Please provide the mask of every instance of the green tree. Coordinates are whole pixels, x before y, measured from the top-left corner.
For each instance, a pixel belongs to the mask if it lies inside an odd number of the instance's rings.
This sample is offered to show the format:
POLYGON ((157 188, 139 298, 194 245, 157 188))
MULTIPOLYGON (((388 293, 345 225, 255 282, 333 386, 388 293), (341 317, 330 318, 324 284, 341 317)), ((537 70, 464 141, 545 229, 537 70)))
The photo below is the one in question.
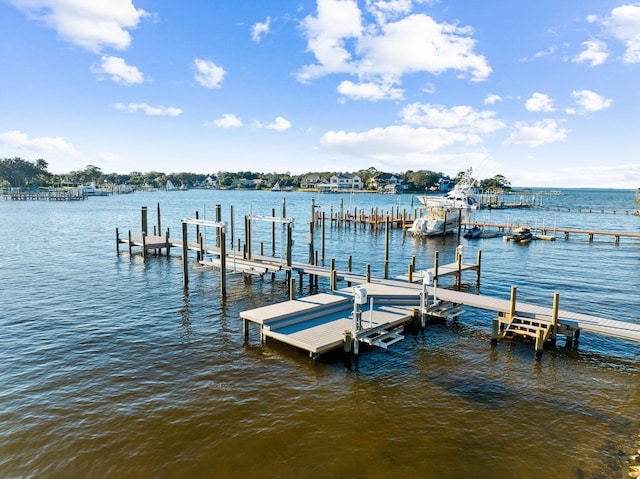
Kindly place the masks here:
POLYGON ((407 183, 410 190, 417 191, 423 191, 437 186, 440 178, 443 176, 441 172, 435 172, 427 170, 417 170, 419 171, 414 171, 407 175, 407 183))
POLYGON ((50 175, 46 169, 48 165, 45 160, 39 160, 32 162, 16 157, 13 158, 6 158, 0 161, 0 181, 4 181, 13 187, 24 187, 44 184, 46 180, 50 175))
POLYGON ((495 188, 496 189, 510 189, 511 185, 509 181, 501 174, 497 174, 492 178, 484 179, 480 181, 480 186, 485 189, 495 188))

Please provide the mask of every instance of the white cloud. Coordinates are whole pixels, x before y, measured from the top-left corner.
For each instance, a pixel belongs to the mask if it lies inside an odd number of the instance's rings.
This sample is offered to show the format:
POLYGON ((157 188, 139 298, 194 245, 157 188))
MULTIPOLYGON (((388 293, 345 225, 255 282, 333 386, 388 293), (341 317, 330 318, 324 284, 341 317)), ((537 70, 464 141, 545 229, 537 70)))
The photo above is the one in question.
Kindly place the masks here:
POLYGON ((359 42, 359 49, 364 55, 358 66, 361 73, 399 78, 404 74, 416 72, 427 72, 437 75, 449 70, 457 70, 463 72, 470 72, 472 81, 486 80, 491 71, 484 57, 473 54, 475 41, 468 37, 471 32, 469 28, 462 28, 449 24, 440 24, 427 15, 411 15, 401 20, 384 25, 380 35, 365 35, 359 42))
POLYGON ((591 112, 597 111, 610 107, 613 101, 612 99, 606 99, 602 96, 592 91, 586 90, 582 90, 578 91, 573 91, 571 95, 583 112, 591 112))
POLYGON ((267 17, 264 23, 259 22, 254 25, 251 30, 251 37, 254 42, 259 43, 261 40, 263 35, 269 33, 271 18, 267 17))
POLYGON ((558 49, 559 48, 555 45, 551 45, 547 50, 544 50, 536 52, 533 56, 534 57, 529 57, 521 58, 520 61, 523 62, 529 62, 539 58, 554 54, 558 49))
POLYGON ((128 30, 135 28, 143 17, 148 15, 144 10, 135 8, 131 0, 9 0, 15 7, 26 13, 29 18, 40 21, 50 28, 54 29, 62 39, 94 53, 100 53, 105 48, 125 49, 130 45, 131 37, 128 30))
POLYGON ((291 123, 283 117, 277 117, 273 123, 263 123, 258 121, 254 122, 254 127, 258 128, 262 128, 269 129, 277 131, 285 131, 291 127, 291 123))
POLYGON ((194 66, 197 72, 195 76, 196 81, 202 86, 209 88, 220 88, 223 80, 227 72, 221 67, 216 65, 214 62, 197 58, 194 61, 194 66))
POLYGON ((470 134, 488 134, 493 132, 506 126, 504 122, 495 118, 496 113, 492 111, 475 111, 471 106, 455 106, 451 108, 447 108, 441 105, 436 105, 416 103, 405 106, 401 113, 404 121, 408 123, 424 126, 431 128, 443 128, 470 134))
POLYGON ((364 99, 374 101, 388 99, 401 99, 403 96, 404 90, 393 88, 391 84, 380 84, 371 82, 365 83, 360 83, 356 84, 350 81, 346 80, 341 82, 337 89, 339 93, 355 100, 364 99))
POLYGON ((274 122, 265 126, 265 128, 272 129, 278 131, 284 131, 290 128, 291 127, 291 123, 287 120, 281 117, 277 117, 274 122))
POLYGON ((462 133, 452 132, 441 128, 437 129, 422 127, 415 127, 407 125, 383 127, 361 132, 331 131, 324 134, 320 143, 326 148, 361 157, 387 161, 394 158, 401 158, 407 155, 421 155, 436 151, 446 146, 467 141, 468 137, 462 133))
POLYGON ((640 4, 633 4, 623 5, 615 8, 611 11, 611 15, 604 21, 604 25, 608 28, 615 38, 625 43, 626 47, 626 51, 622 61, 629 63, 640 63, 640 4))
POLYGON ((367 8, 369 12, 376 17, 377 22, 381 24, 387 23, 391 19, 396 18, 401 15, 410 13, 412 8, 412 0, 371 0, 367 2, 367 8))
POLYGON ((572 60, 577 63, 590 62, 590 66, 596 66, 605 62, 608 57, 607 47, 605 43, 597 40, 587 41, 581 43, 585 50, 572 60))
POLYGON ((242 127, 243 125, 242 121, 236 115, 232 114, 223 114, 222 118, 217 119, 212 121, 214 125, 221 128, 225 128, 242 127))
POLYGON ((523 145, 531 147, 536 147, 544 144, 557 142, 566 140, 569 130, 560 127, 556 121, 551 119, 546 119, 535 123, 517 122, 515 125, 516 131, 512 133, 504 143, 506 145, 523 145))
POLYGON ((317 17, 309 16, 303 20, 301 25, 308 42, 308 48, 316 57, 318 64, 304 67, 298 76, 299 81, 306 82, 329 73, 356 71, 349 63, 351 55, 344 45, 347 39, 360 37, 362 32, 361 17, 361 12, 354 0, 317 0, 317 17))
MULTIPOLYGON (((471 38, 472 30, 452 24, 438 23, 432 18, 423 14, 409 14, 411 2, 400 0, 387 2, 377 1, 366 3, 374 12, 377 23, 366 24, 355 0, 318 0, 317 15, 304 18, 301 26, 308 43, 308 50, 314 54, 317 62, 303 67, 296 76, 300 82, 309 82, 324 75, 335 74, 347 74, 357 76, 361 85, 377 84, 384 90, 384 85, 399 85, 404 75, 419 72, 426 72, 437 75, 449 70, 454 70, 469 75, 472 81, 484 81, 492 71, 484 56, 474 54, 476 41, 471 38), (397 21, 388 21, 391 17, 405 16, 397 21)), ((343 83, 342 87, 347 88, 355 85, 343 83)), ((370 94, 361 97, 371 99, 370 94)))
POLYGON ((525 102, 525 107, 528 111, 535 112, 550 112, 555 110, 553 106, 553 102, 549 96, 545 94, 539 93, 534 93, 530 99, 525 102))
POLYGON ((494 94, 490 94, 484 99, 483 103, 486 105, 492 105, 503 100, 502 99, 499 95, 494 94))
POLYGON ((102 56, 100 65, 91 69, 95 73, 109 75, 114 82, 126 85, 130 85, 142 83, 144 82, 144 75, 134 66, 127 65, 124 59, 112 56, 102 56))
POLYGON ((113 106, 117 109, 125 111, 129 113, 134 113, 141 111, 150 116, 178 116, 182 114, 182 110, 180 108, 159 106, 155 107, 149 105, 145 103, 131 103, 127 104, 117 103, 113 106))
POLYGON ((27 134, 16 130, 0 133, 0 143, 11 147, 25 149, 37 152, 57 152, 75 156, 79 154, 73 145, 60 137, 40 137, 31 139, 27 134))

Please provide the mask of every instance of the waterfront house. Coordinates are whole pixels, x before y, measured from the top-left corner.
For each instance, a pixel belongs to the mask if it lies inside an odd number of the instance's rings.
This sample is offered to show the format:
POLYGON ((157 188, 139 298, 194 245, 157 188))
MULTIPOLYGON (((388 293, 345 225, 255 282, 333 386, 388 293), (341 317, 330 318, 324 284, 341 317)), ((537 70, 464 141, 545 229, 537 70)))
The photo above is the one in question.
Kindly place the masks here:
POLYGON ((340 173, 335 175, 334 175, 329 178, 328 184, 324 183, 318 186, 319 190, 320 188, 329 189, 330 191, 349 190, 363 190, 363 183, 361 179, 358 175, 350 174, 340 173))
POLYGON ((368 185, 369 188, 380 192, 391 192, 395 193, 404 191, 407 187, 407 186, 403 179, 400 177, 390 173, 379 173, 370 179, 368 185))
POLYGON ((317 188, 319 183, 322 181, 318 175, 308 175, 302 182, 300 186, 305 189, 312 188, 317 188))

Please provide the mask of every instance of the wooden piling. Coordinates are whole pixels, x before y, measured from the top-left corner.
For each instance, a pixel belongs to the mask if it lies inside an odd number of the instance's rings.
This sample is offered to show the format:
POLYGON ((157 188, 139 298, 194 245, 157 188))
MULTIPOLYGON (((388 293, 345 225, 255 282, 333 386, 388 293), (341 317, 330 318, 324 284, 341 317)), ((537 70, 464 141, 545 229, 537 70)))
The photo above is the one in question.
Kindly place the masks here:
POLYGON ((321 252, 321 257, 323 261, 325 258, 325 224, 326 216, 325 218, 325 213, 323 210, 322 214, 322 218, 321 229, 322 233, 321 252))
POLYGON ((160 203, 157 203, 157 228, 159 235, 162 230, 161 225, 161 216, 160 203))
POLYGON ((119 243, 120 245, 119 236, 119 231, 117 227, 116 228, 116 251, 118 256, 120 254, 119 243))
POLYGON ((434 254, 434 266, 433 271, 434 275, 434 279, 437 279, 438 277, 439 256, 439 252, 437 250, 434 254))
POLYGON ((384 279, 388 279, 389 269, 389 251, 390 229, 390 224, 389 219, 387 216, 385 227, 385 247, 384 270, 384 279))
POLYGON ((509 312, 508 323, 511 324, 511 323, 514 319, 516 313, 517 291, 517 287, 512 285, 511 289, 510 302, 509 312))
MULTIPOLYGON (((215 220, 217 223, 221 223, 222 219, 221 209, 221 205, 216 203, 215 208, 215 220)), ((220 237, 222 229, 223 228, 216 228, 216 245, 219 249, 221 240, 220 237)))
POLYGON ((226 295, 226 233, 224 227, 220 227, 220 264, 220 281, 221 295, 224 296, 226 295))
POLYGON ((148 234, 147 212, 147 208, 146 206, 142 206, 141 211, 141 232, 144 234, 148 234))
MULTIPOLYGON (((276 225, 275 221, 271 223, 272 237, 272 257, 276 257, 276 225)), ((275 208, 272 208, 272 217, 275 218, 275 208)))
POLYGON ((558 325, 559 300, 559 293, 554 292, 553 305, 551 323, 551 343, 555 346, 556 342, 558 325))
POLYGON ((500 322, 498 318, 492 320, 492 328, 491 341, 491 345, 493 346, 497 345, 498 340, 499 336, 500 326, 500 322))
POLYGON ((188 287, 188 242, 187 223, 183 222, 182 225, 182 245, 183 243, 182 252, 183 279, 183 285, 185 289, 188 287))
POLYGON ((335 267, 335 259, 331 257, 330 262, 330 290, 334 292, 337 288, 336 272, 335 267))

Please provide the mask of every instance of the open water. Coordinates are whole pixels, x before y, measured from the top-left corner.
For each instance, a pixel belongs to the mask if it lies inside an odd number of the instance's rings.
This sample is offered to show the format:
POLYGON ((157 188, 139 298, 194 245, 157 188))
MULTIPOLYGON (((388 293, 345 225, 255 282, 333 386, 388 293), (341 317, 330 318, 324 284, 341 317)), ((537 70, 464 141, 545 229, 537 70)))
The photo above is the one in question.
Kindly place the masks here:
MULTIPOLYGON (((386 350, 366 350, 357 361, 345 362, 340 355, 312 360, 303 352, 273 342, 260 346, 256 329, 244 343, 239 312, 288 298, 284 275, 262 279, 229 274, 227 296, 221 299, 215 271, 191 272, 188 293, 183 290, 179 250, 167 258, 115 253, 115 228, 140 233, 140 206, 148 206, 151 229, 158 202, 162 210, 162 227, 180 236, 180 219, 196 215, 212 220, 218 203, 227 222, 234 205, 235 235, 242 238, 243 215, 279 215, 285 198, 287 216, 296 218, 294 259, 308 259, 307 235, 312 193, 239 192, 194 190, 97 197, 77 202, 0 202, 0 477, 67 478, 247 478, 346 477, 361 478, 628 478, 640 445, 640 345, 584 332, 577 349, 549 350, 536 362, 531 344, 505 341, 490 347, 491 313, 469 309, 455 322, 432 324, 386 350)), ((624 238, 615 246, 611 237, 572 236, 567 240, 516 245, 498 238, 462 241, 469 262, 482 250, 482 293, 508 298, 511 285, 518 286, 518 300, 551 307, 553 292, 560 292, 560 308, 634 322, 640 321, 640 241, 624 238)), ((640 216, 596 212, 597 208, 633 209, 633 190, 566 190, 566 196, 544 198, 548 209, 479 211, 475 219, 497 222, 518 221, 550 227, 640 232, 640 216), (565 210, 569 207, 594 208, 592 213, 565 210)), ((373 275, 383 275, 384 231, 326 228, 326 262, 335 257, 338 269, 346 269, 347 255, 353 255, 353 269, 362 272, 370 262, 373 275)), ((413 255, 418 269, 430 267, 436 250, 443 264, 453 261, 457 238, 414 239, 392 230, 390 276, 404 274, 413 255)), ((410 208, 410 195, 316 195, 316 204, 344 210, 410 208)), ((271 249, 271 225, 255 222, 253 250, 264 240, 266 253, 271 249)), ((315 245, 319 249, 321 232, 316 230, 315 245)), ((278 230, 276 256, 282 254, 278 230)), ((297 294, 309 294, 307 282, 297 294)), ((329 289, 321 279, 320 290, 329 289)))

